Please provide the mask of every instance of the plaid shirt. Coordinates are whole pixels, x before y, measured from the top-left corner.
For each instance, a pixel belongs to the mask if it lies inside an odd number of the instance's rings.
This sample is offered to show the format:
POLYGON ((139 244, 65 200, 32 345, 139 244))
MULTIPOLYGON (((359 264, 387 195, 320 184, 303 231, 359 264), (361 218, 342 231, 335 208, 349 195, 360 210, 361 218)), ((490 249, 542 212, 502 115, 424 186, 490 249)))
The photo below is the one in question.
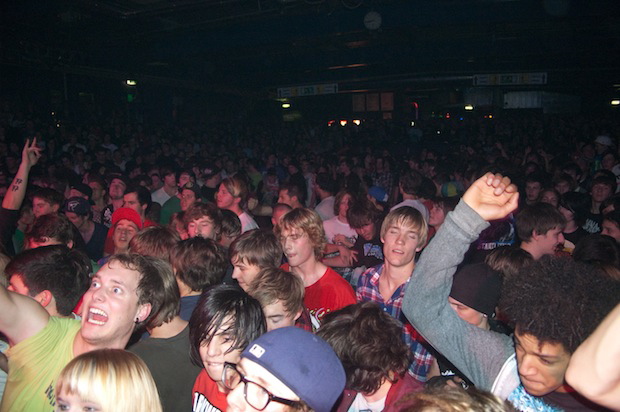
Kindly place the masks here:
POLYGON ((424 341, 423 337, 416 331, 406 318, 402 312, 402 302, 409 280, 405 283, 397 288, 392 296, 388 300, 384 300, 379 291, 379 280, 383 267, 383 263, 365 271, 360 277, 358 281, 356 292, 357 301, 360 302, 372 301, 377 303, 382 309, 403 324, 403 330, 402 337, 404 341, 409 347, 412 353, 412 362, 409 368, 409 373, 415 378, 422 382, 427 380, 426 376, 431 366, 433 360, 433 356, 422 344, 424 341))

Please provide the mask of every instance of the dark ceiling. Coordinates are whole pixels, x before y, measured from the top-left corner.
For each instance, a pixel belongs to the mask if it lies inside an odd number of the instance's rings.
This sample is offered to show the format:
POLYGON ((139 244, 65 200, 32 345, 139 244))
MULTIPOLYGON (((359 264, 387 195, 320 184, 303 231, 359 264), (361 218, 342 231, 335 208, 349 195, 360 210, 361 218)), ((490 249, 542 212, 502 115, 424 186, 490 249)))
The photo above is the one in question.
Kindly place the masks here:
POLYGON ((607 87, 620 83, 620 3, 616 0, 315 0, 137 0, 131 1, 115 0, 2 0, 0 7, 0 64, 33 67, 106 77, 132 76, 142 80, 206 90, 265 95, 282 86, 338 82, 341 91, 380 89, 405 89, 427 83, 430 87, 459 81, 471 84, 471 75, 481 73, 548 72, 549 86, 559 89, 607 87), (378 30, 369 30, 364 25, 364 16, 371 11, 379 12, 383 22, 378 30))

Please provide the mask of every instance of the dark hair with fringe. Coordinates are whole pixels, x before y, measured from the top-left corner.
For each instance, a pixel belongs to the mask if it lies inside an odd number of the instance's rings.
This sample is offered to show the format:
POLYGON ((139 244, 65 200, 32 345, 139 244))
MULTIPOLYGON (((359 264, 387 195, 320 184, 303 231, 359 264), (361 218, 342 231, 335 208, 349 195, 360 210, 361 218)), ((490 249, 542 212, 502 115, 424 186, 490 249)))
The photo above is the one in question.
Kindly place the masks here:
POLYGON ((230 285, 218 285, 206 290, 202 295, 190 319, 189 325, 190 355, 193 362, 199 366, 203 365, 200 354, 200 348, 204 341, 209 342, 220 329, 229 322, 226 331, 231 337, 233 343, 228 351, 242 350, 251 342, 266 332, 266 324, 260 303, 238 287, 230 285))
POLYGON ((395 383, 407 371, 410 362, 410 352, 408 346, 401 340, 402 327, 398 321, 386 313, 374 302, 366 302, 351 305, 326 315, 317 335, 327 341, 332 347, 342 362, 347 377, 346 388, 365 393, 372 393, 379 389, 385 378, 395 383))

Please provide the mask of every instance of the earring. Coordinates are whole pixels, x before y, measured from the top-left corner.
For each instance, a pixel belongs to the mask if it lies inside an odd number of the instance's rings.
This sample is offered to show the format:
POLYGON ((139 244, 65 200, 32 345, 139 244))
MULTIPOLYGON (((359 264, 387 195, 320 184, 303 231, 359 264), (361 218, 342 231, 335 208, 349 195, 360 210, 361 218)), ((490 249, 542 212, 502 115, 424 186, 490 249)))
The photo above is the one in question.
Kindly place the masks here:
POLYGON ((135 322, 136 324, 139 323, 139 319, 140 318, 136 317, 135 322))

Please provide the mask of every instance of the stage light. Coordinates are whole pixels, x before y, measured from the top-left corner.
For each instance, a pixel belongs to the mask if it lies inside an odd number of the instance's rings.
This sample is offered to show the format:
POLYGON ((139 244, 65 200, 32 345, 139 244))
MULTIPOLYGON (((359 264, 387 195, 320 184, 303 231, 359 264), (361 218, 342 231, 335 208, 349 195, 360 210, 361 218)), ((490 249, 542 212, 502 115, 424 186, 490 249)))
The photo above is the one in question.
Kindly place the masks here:
POLYGON ((355 119, 357 120, 353 120, 353 123, 359 126, 361 124, 361 120, 355 119))
POLYGON ((137 81, 135 80, 128 79, 127 81, 126 79, 126 85, 129 86, 135 86, 137 85, 137 81))
POLYGON ((619 106, 620 104, 620 99, 613 99, 615 100, 611 100, 611 105, 614 106, 619 106))
POLYGON ((474 106, 470 104, 468 104, 464 106, 464 109, 467 111, 472 111, 474 108, 474 106))
POLYGON ((291 106, 291 104, 289 103, 282 103, 281 107, 284 109, 289 109, 291 106))
POLYGON ((340 120, 340 125, 343 127, 347 125, 347 120, 340 120))

